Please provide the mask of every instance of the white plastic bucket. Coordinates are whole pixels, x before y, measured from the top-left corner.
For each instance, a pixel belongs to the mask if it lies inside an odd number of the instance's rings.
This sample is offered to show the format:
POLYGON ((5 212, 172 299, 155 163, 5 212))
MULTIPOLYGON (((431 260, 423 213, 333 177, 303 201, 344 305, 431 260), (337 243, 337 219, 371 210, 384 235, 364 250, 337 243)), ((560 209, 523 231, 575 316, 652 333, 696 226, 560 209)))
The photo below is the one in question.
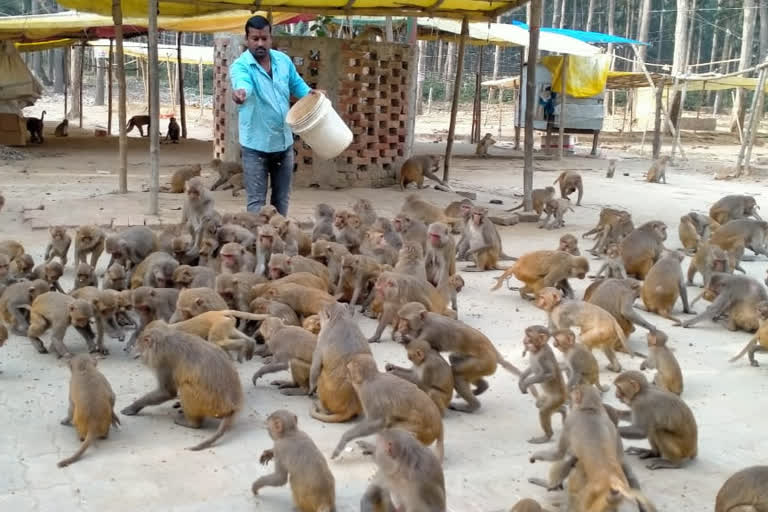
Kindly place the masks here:
POLYGON ((331 103, 326 96, 321 93, 315 93, 307 95, 296 103, 289 111, 286 117, 286 121, 294 133, 300 136, 322 160, 330 160, 342 153, 351 143, 353 139, 353 134, 333 108, 331 103))

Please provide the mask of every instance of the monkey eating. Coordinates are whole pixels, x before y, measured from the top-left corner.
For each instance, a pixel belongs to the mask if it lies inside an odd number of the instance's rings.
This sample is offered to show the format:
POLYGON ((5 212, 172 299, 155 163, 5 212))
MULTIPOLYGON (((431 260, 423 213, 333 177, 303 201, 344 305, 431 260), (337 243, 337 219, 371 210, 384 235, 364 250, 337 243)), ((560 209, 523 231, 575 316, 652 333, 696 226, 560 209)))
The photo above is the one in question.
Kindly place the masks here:
POLYGON ((404 191, 409 183, 415 183, 418 189, 424 188, 423 184, 425 177, 430 179, 438 183, 453 192, 453 190, 450 186, 437 177, 436 172, 438 172, 440 160, 438 156, 430 155, 418 155, 410 158, 403 163, 400 170, 399 182, 401 191, 404 191))

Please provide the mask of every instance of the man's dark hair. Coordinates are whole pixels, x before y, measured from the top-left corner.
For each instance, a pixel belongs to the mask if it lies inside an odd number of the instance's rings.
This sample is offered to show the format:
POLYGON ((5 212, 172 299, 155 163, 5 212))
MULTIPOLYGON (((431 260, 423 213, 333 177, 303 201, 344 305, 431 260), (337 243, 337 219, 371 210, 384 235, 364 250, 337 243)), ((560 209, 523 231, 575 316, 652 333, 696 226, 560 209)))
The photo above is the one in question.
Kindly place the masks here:
POLYGON ((264 16, 257 15, 248 19, 245 25, 245 33, 247 38, 248 34, 249 28, 252 28, 257 30, 261 30, 268 27, 271 34, 271 25, 268 20, 264 16))

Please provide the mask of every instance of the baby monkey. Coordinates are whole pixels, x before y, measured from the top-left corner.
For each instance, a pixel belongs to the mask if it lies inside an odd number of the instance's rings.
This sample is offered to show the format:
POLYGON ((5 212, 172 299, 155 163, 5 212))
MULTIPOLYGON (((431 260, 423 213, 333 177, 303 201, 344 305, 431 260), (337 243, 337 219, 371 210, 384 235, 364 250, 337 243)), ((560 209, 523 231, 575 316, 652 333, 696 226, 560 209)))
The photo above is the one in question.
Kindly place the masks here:
POLYGON ((492 133, 486 133, 482 139, 477 143, 476 148, 476 155, 484 158, 488 158, 488 149, 496 143, 496 140, 492 138, 492 133))
POLYGON ((663 181, 664 185, 667 183, 666 178, 666 169, 668 164, 670 160, 670 156, 665 155, 656 160, 652 165, 647 173, 646 178, 646 182, 660 183, 663 181))
POLYGON ((442 414, 450 404, 453 395, 454 381, 451 366, 437 351, 433 349, 427 341, 422 339, 417 339, 409 342, 407 346, 407 357, 414 365, 409 369, 387 363, 384 367, 386 371, 414 383, 428 395, 435 403, 442 414))
POLYGON ((601 385, 599 378, 599 367, 596 359, 589 349, 582 344, 576 342, 575 333, 570 329, 558 329, 552 333, 554 346, 562 352, 565 360, 564 365, 564 369, 568 380, 566 385, 568 390, 572 390, 575 387, 584 384, 596 386, 600 392, 607 392, 610 387, 601 385))
POLYGON ((562 199, 553 199, 548 200, 544 205, 544 212, 546 213, 546 217, 543 222, 539 225, 539 228, 553 229, 557 228, 564 227, 564 215, 569 210, 574 211, 571 205, 570 200, 561 198, 562 199), (554 216, 554 220, 550 223, 549 223, 551 216, 554 216))
POLYGON ((602 265, 596 274, 590 277, 594 279, 599 279, 603 277, 607 278, 626 279, 627 275, 625 269, 618 244, 612 243, 607 246, 606 251, 606 258, 602 265))
POLYGON ((641 363, 640 369, 658 369, 653 382, 658 388, 680 395, 683 389, 683 378, 680 367, 675 357, 672 352, 667 346, 668 337, 663 331, 655 330, 647 333, 647 340, 649 351, 648 358, 641 363))

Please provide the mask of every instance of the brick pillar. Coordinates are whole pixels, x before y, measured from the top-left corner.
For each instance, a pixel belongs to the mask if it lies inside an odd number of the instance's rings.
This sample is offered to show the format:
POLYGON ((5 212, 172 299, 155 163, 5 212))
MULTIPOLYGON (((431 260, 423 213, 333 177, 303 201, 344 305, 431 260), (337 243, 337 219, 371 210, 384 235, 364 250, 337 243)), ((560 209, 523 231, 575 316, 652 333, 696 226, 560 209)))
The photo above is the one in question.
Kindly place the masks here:
POLYGON ((223 161, 240 162, 240 148, 238 140, 238 113, 237 105, 233 102, 231 93, 229 71, 229 66, 242 52, 242 37, 229 34, 216 34, 214 41, 214 99, 213 104, 214 126, 214 140, 213 157, 223 161))

